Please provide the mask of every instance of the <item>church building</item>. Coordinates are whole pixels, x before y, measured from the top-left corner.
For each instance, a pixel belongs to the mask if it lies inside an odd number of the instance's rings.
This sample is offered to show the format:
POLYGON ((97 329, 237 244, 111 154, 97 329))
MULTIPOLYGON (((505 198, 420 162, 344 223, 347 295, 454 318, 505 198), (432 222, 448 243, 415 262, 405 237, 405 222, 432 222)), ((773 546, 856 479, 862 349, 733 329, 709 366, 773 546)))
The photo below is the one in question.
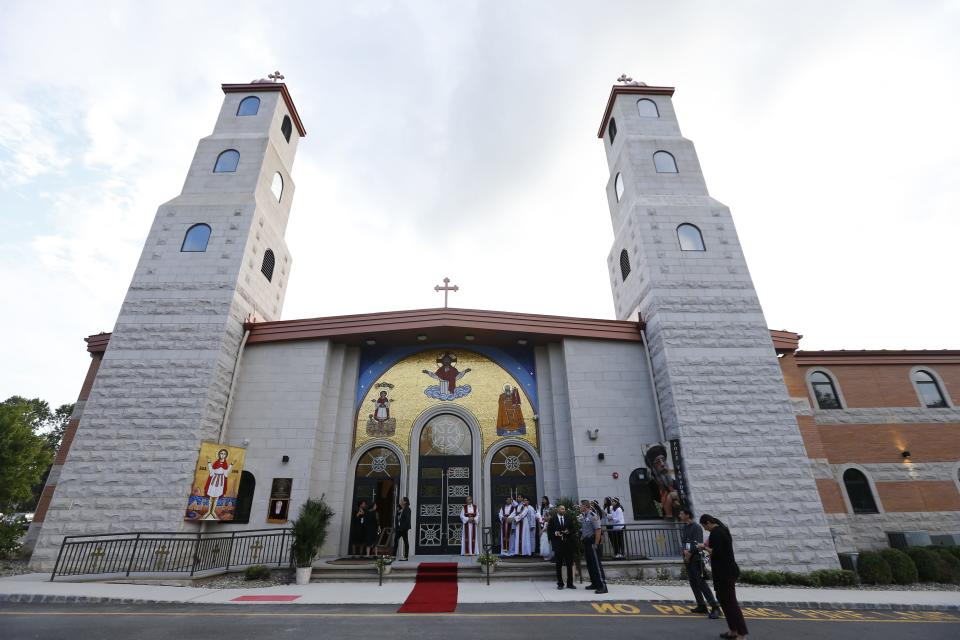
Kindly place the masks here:
POLYGON ((180 195, 159 207, 112 333, 87 337, 91 366, 29 534, 36 569, 51 568, 65 536, 136 531, 229 531, 287 527, 307 498, 321 496, 336 511, 322 556, 349 555, 352 515, 361 500, 377 506, 382 523, 392 523, 399 498, 409 497, 412 510, 411 550, 419 557, 459 553, 462 528, 458 515, 468 495, 480 506, 481 526, 491 526, 501 505, 516 495, 585 498, 622 497, 628 527, 672 525, 681 504, 720 517, 733 529, 742 566, 799 571, 838 567, 838 552, 886 544, 885 532, 919 528, 938 534, 960 533, 960 415, 949 395, 960 396, 960 352, 865 352, 850 362, 848 352, 800 352, 798 334, 768 330, 729 209, 709 195, 692 142, 682 136, 672 102, 674 89, 627 81, 611 88, 598 129, 611 175, 606 188, 614 239, 607 261, 616 320, 444 308, 287 320, 280 318, 293 259, 283 239, 295 192, 292 164, 306 131, 285 83, 263 80, 222 86, 225 98, 211 135, 200 140, 180 195), (873 391, 872 361, 890 369, 884 385, 903 373, 906 391, 898 396, 873 391))

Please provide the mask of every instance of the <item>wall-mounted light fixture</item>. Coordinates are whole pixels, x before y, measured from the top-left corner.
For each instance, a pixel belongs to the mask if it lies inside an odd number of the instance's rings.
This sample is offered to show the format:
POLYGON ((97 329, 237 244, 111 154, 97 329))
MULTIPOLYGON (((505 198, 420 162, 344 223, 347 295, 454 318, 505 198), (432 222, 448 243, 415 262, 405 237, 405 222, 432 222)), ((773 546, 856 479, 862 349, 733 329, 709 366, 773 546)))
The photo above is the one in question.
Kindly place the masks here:
POLYGON ((282 458, 282 462, 284 463, 288 463, 290 459, 288 455, 283 455, 282 458))
POLYGON ((902 454, 903 459, 909 461, 909 460, 911 456, 911 452, 908 450, 903 450, 901 456, 902 454))
POLYGON ((427 336, 422 334, 421 335, 417 335, 416 338, 419 341, 423 342, 427 340, 427 336))
POLYGON ((598 453, 597 457, 599 461, 603 461, 605 459, 605 455, 603 452, 599 452, 601 453, 598 453))
POLYGON ((593 429, 587 429, 587 434, 589 439, 592 440, 597 440, 598 438, 598 434, 599 430, 600 429, 597 428, 593 429))

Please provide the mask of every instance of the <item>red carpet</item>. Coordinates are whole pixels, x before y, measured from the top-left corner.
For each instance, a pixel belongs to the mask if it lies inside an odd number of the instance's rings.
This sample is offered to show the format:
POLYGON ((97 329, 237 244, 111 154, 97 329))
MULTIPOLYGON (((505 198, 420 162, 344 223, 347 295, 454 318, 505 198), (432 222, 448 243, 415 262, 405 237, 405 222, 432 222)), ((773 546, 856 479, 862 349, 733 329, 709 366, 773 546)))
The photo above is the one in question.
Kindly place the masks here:
POLYGON ((418 568, 417 576, 414 588, 397 613, 429 613, 452 612, 456 609, 458 592, 457 581, 457 563, 421 563, 418 568))

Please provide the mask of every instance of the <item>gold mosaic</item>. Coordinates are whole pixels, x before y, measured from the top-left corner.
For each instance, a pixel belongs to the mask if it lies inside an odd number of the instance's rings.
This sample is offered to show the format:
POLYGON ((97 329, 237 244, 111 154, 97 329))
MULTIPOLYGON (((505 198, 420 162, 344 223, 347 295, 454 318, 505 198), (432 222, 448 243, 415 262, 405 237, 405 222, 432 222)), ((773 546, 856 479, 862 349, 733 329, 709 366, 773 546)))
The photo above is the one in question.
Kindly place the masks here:
POLYGON ((519 438, 538 448, 537 427, 534 418, 534 410, 526 393, 514 377, 494 361, 478 353, 460 349, 438 349, 424 351, 404 359, 392 366, 371 385, 358 410, 354 442, 354 451, 373 440, 386 440, 394 443, 408 456, 411 449, 411 434, 414 422, 428 408, 448 404, 455 404, 469 411, 479 422, 481 433, 481 447, 484 454, 496 441, 508 438, 519 438))

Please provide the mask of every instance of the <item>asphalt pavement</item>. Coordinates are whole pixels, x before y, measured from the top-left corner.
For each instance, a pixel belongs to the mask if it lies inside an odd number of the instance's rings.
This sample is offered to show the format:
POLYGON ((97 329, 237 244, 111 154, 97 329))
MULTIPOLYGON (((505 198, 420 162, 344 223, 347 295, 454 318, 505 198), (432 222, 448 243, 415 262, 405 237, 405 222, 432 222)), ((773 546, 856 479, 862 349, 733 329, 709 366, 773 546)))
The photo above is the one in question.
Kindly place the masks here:
MULTIPOLYGON (((669 638, 682 639, 715 638, 726 629, 723 622, 688 613, 687 607, 638 601, 561 603, 461 604, 453 614, 398 614, 393 605, 285 605, 263 604, 253 607, 219 604, 202 605, 166 604, 132 605, 102 604, 48 604, 0 603, 0 640, 161 640, 216 637, 237 640, 275 638, 416 638, 420 640, 478 639, 597 638, 669 638)), ((777 607, 744 609, 751 638, 806 639, 813 637, 859 640, 866 638, 935 640, 960 638, 960 613, 939 611, 848 610, 777 607)))

